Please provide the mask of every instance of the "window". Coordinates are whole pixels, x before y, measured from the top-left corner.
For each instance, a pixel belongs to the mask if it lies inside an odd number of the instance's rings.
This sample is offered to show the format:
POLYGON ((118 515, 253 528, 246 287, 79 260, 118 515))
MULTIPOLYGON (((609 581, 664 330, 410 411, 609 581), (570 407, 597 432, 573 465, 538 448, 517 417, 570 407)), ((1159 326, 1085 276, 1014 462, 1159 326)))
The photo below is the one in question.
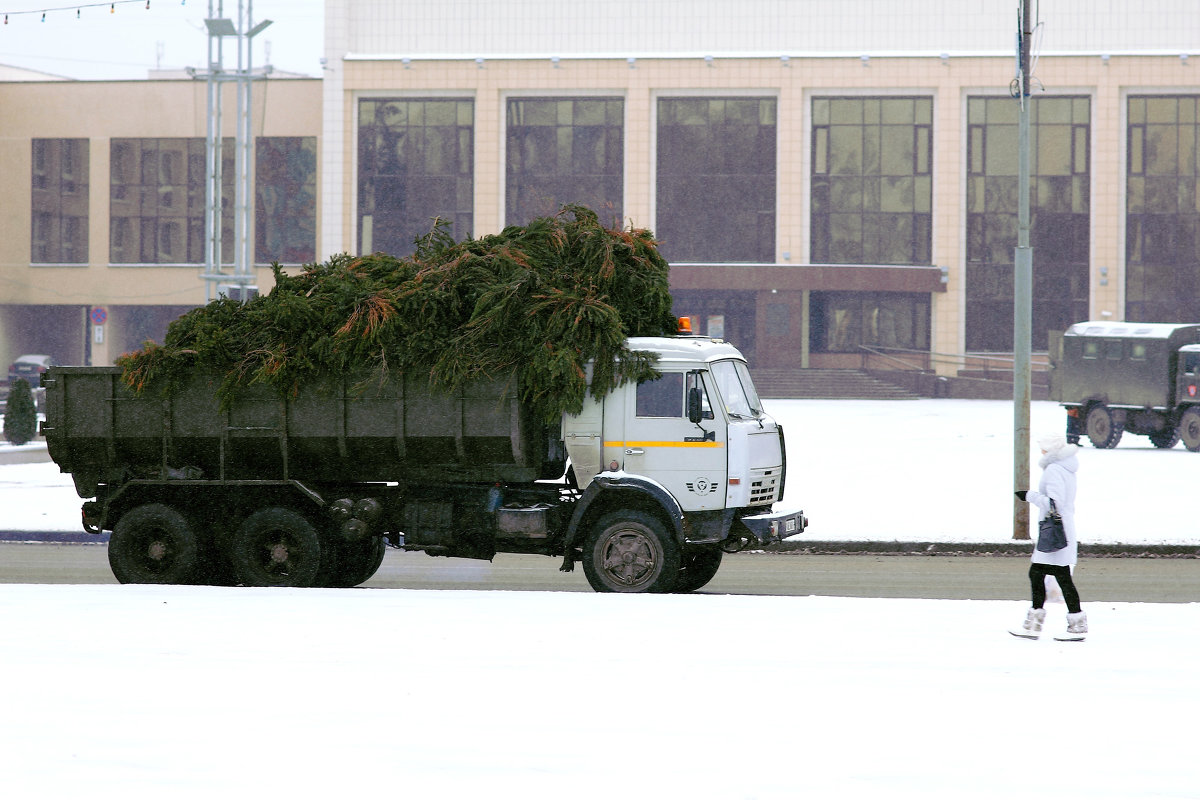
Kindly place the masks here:
MULTIPOLYGON (((202 264, 205 259, 205 191, 206 175, 205 140, 201 138, 113 138, 110 144, 110 262, 120 264, 202 264)), ((233 140, 226 139, 222 151, 223 165, 222 260, 227 263, 233 260, 233 219, 234 175, 233 140)))
POLYGON ((1197 166, 1197 144, 1200 133, 1200 97, 1192 95, 1129 96, 1128 101, 1126 208, 1126 320, 1149 322, 1178 322, 1200 318, 1200 205, 1197 200, 1200 189, 1200 170, 1197 166))
POLYGON ((41 264, 87 264, 89 259, 88 238, 89 212, 89 143, 87 139, 33 139, 32 145, 31 206, 32 210, 30 262, 41 264))
POLYGON ((1119 340, 1107 340, 1105 343, 1105 355, 1107 360, 1119 360, 1122 358, 1123 350, 1122 342, 1119 340))
POLYGON ((811 349, 816 352, 858 352, 862 345, 885 348, 928 350, 930 343, 930 303, 927 295, 912 293, 864 292, 814 292, 811 299, 812 327, 811 349))
MULTIPOLYGON (((1048 347, 1048 331, 1061 331, 1088 316, 1088 267, 1090 256, 1090 99, 1086 97, 1041 95, 1034 97, 1030 109, 1031 167, 1031 245, 1033 249, 1033 298, 1032 340, 1035 347, 1048 347)), ((1010 97, 972 97, 968 98, 967 189, 966 347, 973 351, 1011 351, 1013 344, 1013 262, 1017 242, 1019 106, 1010 97)))
POLYGON ((775 250, 776 148, 776 99, 770 98, 736 97, 676 97, 657 100, 656 234, 661 241, 660 250, 669 261, 696 262, 773 262, 775 250))
POLYGON ((316 192, 317 158, 315 137, 259 137, 256 144, 255 183, 255 233, 256 237, 255 258, 258 263, 279 262, 293 265, 315 260, 316 224, 316 192))
POLYGON ((932 99, 928 97, 838 97, 813 99, 811 215, 812 262, 835 264, 931 264, 932 239, 932 99))
POLYGON ((716 383, 727 413, 736 417, 755 417, 762 413, 762 406, 755 390, 746 363, 739 361, 717 361, 712 364, 711 371, 716 383))
POLYGON ((581 204, 597 212, 602 222, 620 224, 623 212, 623 100, 619 98, 511 98, 507 103, 506 190, 506 220, 508 225, 523 225, 535 217, 553 215, 565 204, 581 204))
POLYGON ((1135 342, 1130 344, 1130 359, 1142 361, 1146 360, 1147 356, 1147 349, 1145 344, 1140 342, 1135 342))
POLYGON ((683 417, 684 402, 683 389, 685 376, 681 373, 663 373, 659 379, 639 383, 636 392, 636 417, 683 417))
MULTIPOLYGON (((112 139, 110 153, 110 262, 120 264, 202 264, 205 260, 206 163, 204 138, 180 138, 112 139)), ((301 263, 315 259, 316 193, 316 137, 257 137, 255 155, 255 258, 258 263, 301 263)), ((234 260, 234 140, 227 138, 222 142, 222 263, 229 264, 234 260)))
POLYGON ((1099 343, 1094 340, 1086 340, 1083 344, 1083 359, 1099 359, 1100 350, 1099 343))
POLYGON ((471 234, 473 226, 473 100, 449 98, 397 98, 360 99, 358 111, 358 240, 360 253, 385 252, 402 257, 415 252, 414 240, 429 233, 437 219, 450 224, 450 234, 459 240, 471 234))

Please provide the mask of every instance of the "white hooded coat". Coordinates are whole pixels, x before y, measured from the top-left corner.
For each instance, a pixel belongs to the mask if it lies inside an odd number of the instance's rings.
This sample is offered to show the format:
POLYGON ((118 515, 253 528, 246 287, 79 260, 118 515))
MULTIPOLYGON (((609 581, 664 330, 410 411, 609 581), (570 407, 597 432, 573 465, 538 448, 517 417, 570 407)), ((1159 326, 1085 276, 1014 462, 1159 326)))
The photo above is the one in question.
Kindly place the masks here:
POLYGON ((1061 440, 1061 444, 1057 442, 1055 448, 1046 452, 1038 462, 1043 471, 1036 491, 1027 491, 1026 500, 1039 508, 1038 522, 1048 514, 1052 498, 1062 519, 1068 543, 1064 549, 1048 553, 1033 549, 1032 562, 1062 566, 1076 566, 1078 548, 1075 521, 1076 475, 1078 467, 1077 451, 1078 447, 1061 440))

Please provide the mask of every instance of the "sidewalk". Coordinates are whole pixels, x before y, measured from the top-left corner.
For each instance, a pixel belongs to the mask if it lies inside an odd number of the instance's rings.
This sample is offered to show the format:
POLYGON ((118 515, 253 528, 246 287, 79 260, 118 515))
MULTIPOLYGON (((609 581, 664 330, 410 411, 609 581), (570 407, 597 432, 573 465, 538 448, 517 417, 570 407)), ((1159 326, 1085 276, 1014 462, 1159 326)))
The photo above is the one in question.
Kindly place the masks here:
POLYGON ((9 444, 5 441, 0 441, 0 466, 22 464, 47 462, 51 460, 44 440, 39 440, 23 445, 17 446, 9 444))

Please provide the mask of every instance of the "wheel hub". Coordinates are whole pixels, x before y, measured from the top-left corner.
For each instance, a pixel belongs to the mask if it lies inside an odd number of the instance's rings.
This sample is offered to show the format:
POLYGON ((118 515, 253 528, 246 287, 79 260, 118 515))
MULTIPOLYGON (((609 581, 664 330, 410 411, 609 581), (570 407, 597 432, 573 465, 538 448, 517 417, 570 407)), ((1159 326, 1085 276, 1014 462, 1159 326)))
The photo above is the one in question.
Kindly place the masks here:
POLYGON ((167 556, 167 546, 162 540, 155 540, 148 545, 147 554, 150 559, 154 561, 161 561, 167 556))
POLYGON ((289 554, 287 544, 280 542, 274 544, 270 549, 270 559, 272 564, 283 564, 287 562, 289 554))

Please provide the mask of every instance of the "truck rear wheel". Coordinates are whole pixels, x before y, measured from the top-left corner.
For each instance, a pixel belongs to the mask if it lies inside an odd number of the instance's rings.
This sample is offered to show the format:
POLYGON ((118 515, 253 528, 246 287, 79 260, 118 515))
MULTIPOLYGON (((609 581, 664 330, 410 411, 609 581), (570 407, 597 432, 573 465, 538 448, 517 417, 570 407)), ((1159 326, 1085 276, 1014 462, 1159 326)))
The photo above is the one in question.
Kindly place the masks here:
POLYGON ((162 584, 187 584, 194 581, 199 563, 199 554, 197 538, 186 518, 172 507, 158 503, 149 503, 137 507, 122 516, 115 526, 108 547, 109 564, 119 583, 162 584))
POLYGON ((1148 434, 1148 437, 1155 447, 1161 449, 1172 449, 1180 440, 1180 428, 1174 427, 1148 434))
POLYGON ((1096 405, 1089 410, 1086 418, 1085 425, 1086 432, 1094 447, 1101 449, 1107 449, 1115 447, 1122 437, 1123 429, 1114 425, 1112 415, 1106 406, 1096 405))
POLYGON ((301 514, 283 507, 271 507, 253 513, 243 521, 231 543, 229 557, 238 582, 247 586, 275 586, 304 587, 313 585, 320 565, 321 555, 320 537, 315 527, 301 514))
POLYGON ((327 583, 320 584, 336 588, 347 588, 356 586, 370 579, 377 571, 382 563, 387 548, 383 536, 371 536, 362 541, 341 543, 338 550, 336 566, 327 583))
POLYGON ((636 511, 624 511, 606 515, 597 522, 587 538, 583 551, 584 572, 594 591, 631 593, 650 592, 662 593, 673 591, 682 564, 679 547, 662 524, 650 514, 636 511))
POLYGON ((723 553, 719 546, 692 548, 683 555, 682 562, 683 566, 678 577, 675 591, 684 593, 698 590, 709 583, 717 572, 721 563, 723 553))
POLYGON ((1187 450, 1195 452, 1200 451, 1200 408, 1190 407, 1183 413, 1178 430, 1187 450))

